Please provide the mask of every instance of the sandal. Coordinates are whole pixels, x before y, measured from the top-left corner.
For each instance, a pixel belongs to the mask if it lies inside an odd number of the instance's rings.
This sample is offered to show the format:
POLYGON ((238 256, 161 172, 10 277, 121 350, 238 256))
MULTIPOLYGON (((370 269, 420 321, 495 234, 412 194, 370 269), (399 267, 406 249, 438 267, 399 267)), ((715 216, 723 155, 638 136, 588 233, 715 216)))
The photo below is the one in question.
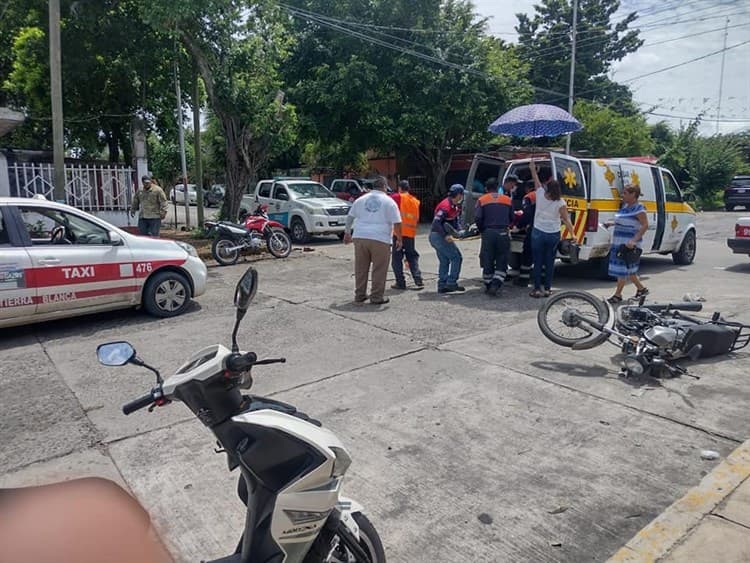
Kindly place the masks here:
POLYGON ((615 304, 619 303, 623 301, 622 297, 618 295, 613 295, 607 299, 607 302, 611 304, 615 304))
POLYGON ((529 296, 533 298, 540 298, 543 296, 542 291, 538 289, 535 289, 529 293, 529 296))
POLYGON ((649 292, 648 288, 645 287, 636 291, 635 297, 638 298, 643 297, 649 294, 649 292))

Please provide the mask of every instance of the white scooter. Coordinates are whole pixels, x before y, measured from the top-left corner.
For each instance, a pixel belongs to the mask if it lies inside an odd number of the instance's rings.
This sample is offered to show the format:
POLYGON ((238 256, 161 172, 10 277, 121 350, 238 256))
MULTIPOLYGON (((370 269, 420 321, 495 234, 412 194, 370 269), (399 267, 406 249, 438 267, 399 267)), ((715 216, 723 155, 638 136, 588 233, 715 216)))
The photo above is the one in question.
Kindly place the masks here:
POLYGON ((385 563, 385 555, 380 538, 359 504, 340 495, 343 477, 351 463, 351 458, 341 441, 331 432, 293 406, 262 397, 242 394, 240 390, 252 387, 251 368, 256 365, 285 362, 284 358, 259 360, 254 352, 240 353, 236 337, 239 326, 257 290, 257 272, 250 267, 238 283, 235 294, 236 320, 232 335, 232 350, 216 344, 197 352, 173 375, 163 380, 156 369, 145 364, 128 342, 114 342, 100 345, 97 350, 98 359, 103 365, 118 366, 130 363, 147 368, 156 374, 157 384, 149 393, 123 406, 125 415, 146 407, 151 411, 176 400, 184 403, 216 436, 221 451, 227 453, 229 469, 241 468, 237 493, 247 508, 245 528, 234 554, 209 563, 248 563, 252 562, 281 563, 385 563))

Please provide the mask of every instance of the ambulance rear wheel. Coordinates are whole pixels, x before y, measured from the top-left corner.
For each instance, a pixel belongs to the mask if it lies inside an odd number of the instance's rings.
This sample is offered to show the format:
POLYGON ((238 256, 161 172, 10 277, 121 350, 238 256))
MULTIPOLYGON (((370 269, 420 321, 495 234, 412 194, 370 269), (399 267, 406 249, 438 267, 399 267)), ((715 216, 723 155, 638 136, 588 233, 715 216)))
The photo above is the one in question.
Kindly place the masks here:
POLYGON ((678 265, 688 265, 693 262, 696 254, 696 238, 695 231, 690 230, 686 234, 678 251, 672 254, 673 262, 678 265))
POLYGON ((180 273, 171 271, 165 271, 154 274, 147 282, 143 293, 142 304, 148 313, 156 317, 165 318, 176 316, 184 312, 190 304, 192 295, 190 285, 186 278, 180 273))

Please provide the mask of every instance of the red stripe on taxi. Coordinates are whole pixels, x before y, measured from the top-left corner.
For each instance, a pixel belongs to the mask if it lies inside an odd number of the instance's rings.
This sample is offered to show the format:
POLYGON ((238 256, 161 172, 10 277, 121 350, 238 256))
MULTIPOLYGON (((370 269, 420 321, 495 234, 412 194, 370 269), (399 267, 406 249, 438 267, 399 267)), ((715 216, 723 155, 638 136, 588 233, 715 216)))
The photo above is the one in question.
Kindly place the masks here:
POLYGON ((163 260, 115 263, 86 264, 33 268, 25 270, 26 288, 38 288, 91 283, 96 282, 113 281, 144 278, 159 268, 172 265, 177 266, 183 265, 186 261, 178 259, 179 260, 163 260))

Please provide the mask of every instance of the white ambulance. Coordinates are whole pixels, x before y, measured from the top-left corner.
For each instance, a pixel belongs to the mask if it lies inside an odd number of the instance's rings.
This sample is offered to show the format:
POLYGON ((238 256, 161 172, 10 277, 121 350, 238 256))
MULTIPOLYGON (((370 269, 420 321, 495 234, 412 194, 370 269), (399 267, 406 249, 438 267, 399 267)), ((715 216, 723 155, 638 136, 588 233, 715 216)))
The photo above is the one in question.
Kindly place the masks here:
MULTIPOLYGON (((610 251, 612 230, 605 227, 622 205, 621 195, 624 184, 639 185, 642 194, 639 201, 645 206, 648 213, 649 228, 643 239, 643 253, 671 255, 676 265, 692 264, 696 254, 696 237, 695 212, 669 170, 659 166, 626 158, 577 158, 557 153, 549 153, 549 156, 534 159, 539 169, 547 168, 559 182, 575 229, 573 236, 580 245, 578 260, 607 259, 610 251)), ((478 154, 469 174, 468 183, 473 181, 476 174, 496 174, 498 178, 513 173, 526 182, 530 182, 529 158, 504 162, 500 159, 478 154)), ((519 254, 522 250, 522 237, 514 237, 512 251, 519 254)), ((563 228, 563 236, 567 235, 567 229, 563 228)), ((566 261, 567 256, 558 256, 566 261)))

